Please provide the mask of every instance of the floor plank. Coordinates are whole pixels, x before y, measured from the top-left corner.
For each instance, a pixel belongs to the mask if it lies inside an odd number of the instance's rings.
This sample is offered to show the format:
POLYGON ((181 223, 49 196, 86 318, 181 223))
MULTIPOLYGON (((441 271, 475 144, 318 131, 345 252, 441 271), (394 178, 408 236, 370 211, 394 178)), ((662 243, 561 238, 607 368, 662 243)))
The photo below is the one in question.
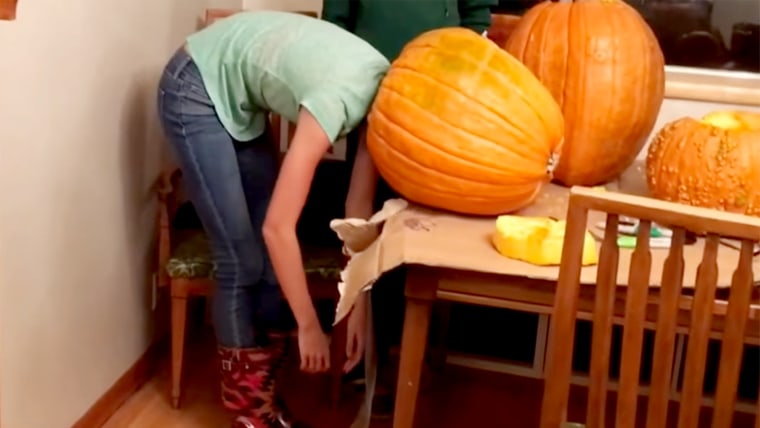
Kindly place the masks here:
MULTIPOLYGON (((541 394, 541 381, 450 366, 441 374, 437 374, 424 386, 419 403, 418 426, 422 428, 460 428, 464 426, 495 428, 530 428, 538 426, 541 394)), ((213 336, 207 332, 191 339, 187 352, 188 356, 183 407, 178 410, 171 409, 169 398, 168 361, 162 362, 156 376, 140 390, 105 424, 103 428, 228 428, 230 418, 221 407, 218 394, 219 387, 214 356, 213 336)), ((325 378, 300 373, 293 364, 298 360, 293 354, 290 363, 280 382, 286 401, 295 414, 312 428, 348 428, 357 410, 361 394, 347 384, 339 413, 328 408, 325 378)), ((584 390, 574 387, 569 414, 573 418, 580 417, 584 410, 584 390)), ((734 427, 751 426, 751 418, 739 414, 734 427)), ((371 428, 392 428, 390 419, 373 421, 371 428)), ((708 426, 706 419, 701 426, 708 426)))

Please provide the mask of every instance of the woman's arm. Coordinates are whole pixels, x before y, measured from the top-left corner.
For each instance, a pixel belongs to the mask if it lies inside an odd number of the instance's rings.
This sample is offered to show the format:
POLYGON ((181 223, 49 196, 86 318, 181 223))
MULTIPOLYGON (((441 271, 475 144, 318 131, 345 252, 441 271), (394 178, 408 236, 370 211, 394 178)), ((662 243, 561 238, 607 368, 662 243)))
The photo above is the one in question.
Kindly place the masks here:
MULTIPOLYGON (((309 192, 315 171, 320 160, 331 144, 330 139, 314 117, 303 107, 298 118, 295 134, 283 162, 267 212, 262 232, 277 278, 296 319, 299 330, 299 343, 301 332, 311 333, 313 338, 322 333, 317 314, 310 297, 304 272, 300 248, 296 233, 296 226, 309 192)), ((303 357, 305 349, 301 349, 303 369, 309 371, 324 371, 329 360, 323 361, 324 355, 318 355, 312 360, 303 357)))
POLYGON ((374 209, 374 202, 379 176, 378 172, 370 155, 367 149, 366 140, 366 124, 359 129, 359 139, 357 151, 352 169, 349 187, 345 203, 345 218, 354 218, 369 219, 373 213, 374 209))
POLYGON ((489 27, 491 23, 491 7, 496 6, 499 2, 496 0, 459 0, 459 13, 462 27, 471 29, 479 34, 483 34, 489 27))
MULTIPOLYGON (((345 203, 345 218, 352 218, 369 219, 374 212, 374 202, 379 175, 372 159, 367 149, 366 140, 366 122, 359 129, 359 140, 352 170, 349 188, 345 203)), ((349 372, 362 360, 365 350, 365 337, 367 317, 366 303, 367 293, 362 293, 358 298, 348 319, 348 334, 346 346, 346 360, 343 368, 344 372, 349 372)))

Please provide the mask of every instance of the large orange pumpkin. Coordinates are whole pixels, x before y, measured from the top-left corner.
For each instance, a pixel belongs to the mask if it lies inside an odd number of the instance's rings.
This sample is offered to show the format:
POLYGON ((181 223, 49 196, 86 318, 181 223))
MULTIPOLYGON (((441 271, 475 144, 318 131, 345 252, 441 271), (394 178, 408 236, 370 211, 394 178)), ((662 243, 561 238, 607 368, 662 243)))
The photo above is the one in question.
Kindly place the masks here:
POLYGON ((649 147, 646 164, 646 172, 649 189, 653 197, 692 205, 760 216, 760 113, 729 111, 719 111, 708 115, 701 119, 683 118, 665 125, 655 137, 649 147))
POLYGON ((567 185, 597 185, 614 179, 629 166, 643 147, 649 134, 653 128, 664 96, 664 59, 655 36, 638 12, 620 0, 577 0, 573 2, 543 2, 530 9, 512 32, 505 49, 523 62, 545 84, 562 107, 566 126, 566 138, 560 162, 555 173, 556 179, 567 185))
POLYGON ((406 45, 382 82, 368 118, 367 144, 378 170, 392 188, 409 200, 436 208, 467 214, 490 215, 510 212, 531 204, 544 184, 549 181, 563 138, 563 120, 560 108, 545 87, 519 62, 487 39, 467 29, 447 28, 427 32, 406 45))

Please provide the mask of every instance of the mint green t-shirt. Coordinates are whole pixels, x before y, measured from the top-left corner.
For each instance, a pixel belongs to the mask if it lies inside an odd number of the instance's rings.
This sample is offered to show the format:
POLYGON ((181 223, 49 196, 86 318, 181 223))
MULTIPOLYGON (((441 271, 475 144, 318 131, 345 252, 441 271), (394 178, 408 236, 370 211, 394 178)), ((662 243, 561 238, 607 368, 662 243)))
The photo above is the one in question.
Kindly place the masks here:
POLYGON ((366 115, 389 64, 383 55, 365 41, 333 24, 299 14, 273 11, 239 13, 219 21, 187 38, 187 50, 199 69, 205 86, 223 126, 238 141, 250 141, 264 133, 267 113, 271 111, 295 123, 300 108, 304 107, 313 115, 332 142, 356 127, 366 115))

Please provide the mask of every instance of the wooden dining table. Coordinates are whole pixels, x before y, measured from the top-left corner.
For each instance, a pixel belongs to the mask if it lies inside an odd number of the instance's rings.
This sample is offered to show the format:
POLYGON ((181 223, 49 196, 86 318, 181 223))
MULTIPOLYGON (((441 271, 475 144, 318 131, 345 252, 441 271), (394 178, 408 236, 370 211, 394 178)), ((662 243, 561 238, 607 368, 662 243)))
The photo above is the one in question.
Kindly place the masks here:
MULTIPOLYGON (((536 314, 545 320, 551 317, 559 266, 537 266, 500 256, 491 243, 491 237, 495 229, 494 219, 462 216, 411 205, 386 220, 379 238, 363 252, 352 257, 353 269, 344 273, 342 296, 338 309, 338 317, 348 312, 354 298, 383 273, 401 265, 406 265, 407 275, 405 288, 406 304, 393 428, 413 428, 420 379, 434 303, 442 301, 500 308, 536 314)), ((533 205, 518 214, 525 216, 564 218, 567 207, 567 188, 550 184, 533 205)), ((704 247, 701 239, 684 249, 685 268, 684 281, 685 296, 680 302, 679 333, 684 336, 689 320, 688 313, 691 303, 687 290, 694 287, 696 271, 704 247)), ((663 263, 668 249, 652 249, 651 289, 647 318, 648 326, 652 328, 658 302, 657 289, 661 280, 663 263)), ((596 266, 587 266, 581 270, 580 319, 590 319, 596 278, 596 266)), ((738 259, 738 250, 722 245, 718 257, 719 283, 718 296, 725 294, 738 259)), ((620 255, 616 315, 618 323, 622 321, 631 250, 622 249, 620 255)), ((717 339, 721 337, 723 329, 721 314, 725 314, 726 307, 719 298, 716 302, 712 336, 717 339)), ((752 323, 747 336, 747 344, 760 345, 760 323, 752 323)), ((756 288, 750 318, 760 321, 760 301, 756 288)), ((545 350, 545 339, 538 338, 535 361, 542 363, 545 350)), ((604 215, 591 213, 589 217, 589 230, 604 220, 604 215)), ((760 256, 754 262, 755 281, 760 283, 760 256)), ((619 188, 614 184, 608 189, 614 191, 619 188)), ((542 372, 542 367, 538 367, 538 378, 542 372)))
MULTIPOLYGON (((548 316, 552 314, 556 281, 528 278, 524 277, 427 266, 416 264, 407 266, 407 277, 405 289, 406 304, 393 428, 413 428, 421 373, 426 347, 433 307, 436 302, 443 301, 514 310, 548 316)), ((750 317, 754 322, 750 323, 746 341, 748 345, 760 346, 760 299, 756 288, 753 298, 755 302, 750 312, 750 317)), ((590 320, 594 301, 594 285, 582 284, 579 297, 579 319, 590 320)), ((712 338, 721 339, 723 332, 723 318, 726 308, 726 303, 720 299, 716 301, 712 338)), ((681 301, 678 332, 681 336, 687 332, 691 300, 688 296, 681 301)), ((622 324, 624 314, 626 286, 618 286, 615 302, 616 309, 615 323, 622 324)), ((659 299, 656 292, 649 296, 646 327, 654 330, 659 299)), ((536 359, 544 359, 541 354, 536 359)))

